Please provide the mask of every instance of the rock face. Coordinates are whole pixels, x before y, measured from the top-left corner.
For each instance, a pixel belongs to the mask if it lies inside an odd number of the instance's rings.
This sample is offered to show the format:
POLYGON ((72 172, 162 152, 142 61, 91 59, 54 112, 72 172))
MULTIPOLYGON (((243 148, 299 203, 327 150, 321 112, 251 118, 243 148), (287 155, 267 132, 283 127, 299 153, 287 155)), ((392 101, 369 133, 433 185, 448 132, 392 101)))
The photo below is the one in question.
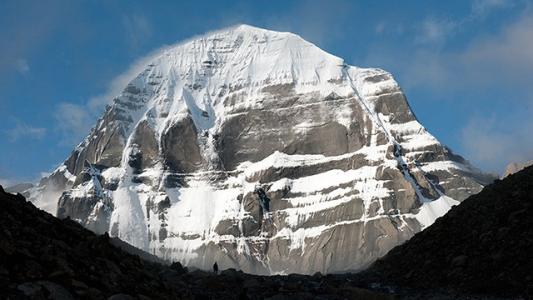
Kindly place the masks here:
POLYGON ((428 290, 434 293, 439 290, 452 291, 463 295, 468 294, 489 295, 515 299, 530 299, 533 294, 533 221, 533 165, 519 172, 486 187, 479 194, 473 195, 451 210, 426 230, 416 235, 406 243, 393 249, 383 258, 378 261, 366 272, 376 274, 382 284, 391 283, 401 286, 428 290))
POLYGON ((164 50, 116 97, 84 141, 78 145, 61 166, 29 194, 36 205, 57 204, 57 216, 71 218, 99 233, 105 231, 162 258, 180 261, 186 265, 207 269, 216 261, 222 269, 231 267, 258 274, 333 272, 361 269, 430 224, 454 204, 479 191, 492 179, 479 172, 436 140, 415 118, 400 88, 389 73, 379 69, 366 69, 350 66, 294 34, 277 32, 242 25, 209 34, 164 50))
POLYGON ((520 163, 512 163, 508 164, 506 168, 502 177, 503 178, 520 171, 525 168, 529 166, 533 165, 533 160, 529 160, 531 161, 528 161, 520 163))

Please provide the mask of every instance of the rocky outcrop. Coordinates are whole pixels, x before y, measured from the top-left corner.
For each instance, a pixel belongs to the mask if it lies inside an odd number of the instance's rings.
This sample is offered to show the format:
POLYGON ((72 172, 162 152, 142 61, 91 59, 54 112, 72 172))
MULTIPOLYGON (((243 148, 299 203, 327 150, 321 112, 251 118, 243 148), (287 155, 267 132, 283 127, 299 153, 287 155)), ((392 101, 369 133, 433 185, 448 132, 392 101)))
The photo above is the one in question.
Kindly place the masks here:
POLYGON ((52 188, 60 193, 47 198, 58 204, 58 216, 71 218, 97 232, 105 231, 159 257, 206 269, 217 261, 222 268, 234 268, 258 274, 333 272, 362 269, 396 245, 402 243, 430 224, 453 205, 482 189, 492 178, 481 173, 436 140, 416 119, 401 89, 390 74, 382 70, 353 67, 293 34, 270 31, 243 25, 213 33, 170 48, 159 54, 114 100, 88 136, 58 169, 29 195, 38 204, 44 190, 52 188), (88 168, 98 169, 98 176, 87 176, 88 168))
MULTIPOLYGON (((26 192, 34 187, 34 184, 32 183, 20 183, 6 187, 6 189, 5 189, 7 192, 16 194, 18 193, 22 193, 26 192)), ((26 197, 29 195, 25 195, 26 197)))
POLYGON ((510 175, 520 171, 525 168, 529 166, 533 165, 533 160, 529 160, 531 161, 528 161, 520 163, 512 163, 508 164, 502 176, 502 178, 504 178, 510 175))
POLYGON ((391 250, 386 256, 374 263, 366 273, 370 276, 375 276, 375 280, 383 285, 392 285, 424 291, 428 294, 434 294, 439 291, 464 295, 495 296, 512 299, 529 299, 533 293, 533 252, 533 218, 533 167, 528 167, 520 171, 484 188, 479 194, 473 195, 454 208, 424 231, 417 234, 406 243, 391 250))

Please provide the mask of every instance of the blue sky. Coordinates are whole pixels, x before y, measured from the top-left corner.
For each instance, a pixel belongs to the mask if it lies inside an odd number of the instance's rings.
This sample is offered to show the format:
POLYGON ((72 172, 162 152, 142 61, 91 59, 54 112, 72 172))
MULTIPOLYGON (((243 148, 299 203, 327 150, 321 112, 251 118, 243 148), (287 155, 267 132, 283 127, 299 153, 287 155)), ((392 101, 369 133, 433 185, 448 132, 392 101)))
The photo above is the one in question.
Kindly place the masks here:
POLYGON ((122 84, 124 76, 140 59, 158 48, 212 30, 241 23, 277 30, 294 32, 352 65, 384 68, 392 73, 403 88, 415 113, 423 125, 441 141, 485 171, 500 172, 509 161, 533 160, 533 7, 527 0, 428 1, 178 1, 4 1, 0 3, 0 138, 0 183, 34 180, 63 161, 91 127, 114 91, 122 84))

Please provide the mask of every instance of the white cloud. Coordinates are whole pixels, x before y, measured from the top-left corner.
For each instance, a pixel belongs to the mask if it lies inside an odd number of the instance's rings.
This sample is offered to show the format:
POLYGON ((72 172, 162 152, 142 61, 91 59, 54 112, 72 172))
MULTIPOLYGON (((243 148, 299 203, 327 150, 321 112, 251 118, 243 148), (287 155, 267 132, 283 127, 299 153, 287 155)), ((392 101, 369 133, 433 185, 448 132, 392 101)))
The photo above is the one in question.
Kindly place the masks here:
POLYGON ((148 54, 138 59, 131 64, 126 71, 120 74, 111 80, 104 93, 90 98, 84 107, 92 115, 99 114, 106 105, 112 102, 113 98, 119 95, 129 82, 143 71, 145 67, 165 50, 173 46, 164 46, 152 51, 148 54))
POLYGON ((91 127, 94 126, 97 119, 103 111, 106 105, 110 104, 115 97, 119 95, 129 82, 142 72, 146 66, 160 55, 167 49, 174 46, 189 41, 187 40, 171 46, 166 45, 151 52, 133 62, 126 71, 112 79, 103 94, 93 96, 84 104, 76 104, 65 102, 58 105, 55 113, 56 125, 63 135, 62 144, 73 145, 78 143, 88 134, 91 127))
POLYGON ((27 60, 23 59, 17 59, 15 63, 15 67, 17 71, 21 74, 25 74, 29 72, 30 68, 28 63, 27 60))
POLYGON ((367 65, 381 66, 394 71, 405 88, 430 91, 438 98, 447 98, 452 101, 454 96, 462 93, 476 94, 475 102, 484 107, 479 111, 494 111, 497 117, 487 117, 488 113, 483 116, 474 117, 462 128, 460 136, 461 153, 472 160, 474 164, 487 170, 501 172, 508 163, 514 161, 519 162, 533 159, 533 140, 530 135, 533 130, 533 84, 533 20, 533 13, 527 10, 513 21, 488 35, 479 36, 471 39, 461 48, 436 48, 431 45, 418 44, 414 47, 400 52, 395 48, 376 48, 369 51, 370 55, 367 59, 367 65), (514 115, 500 115, 498 111, 485 107, 495 102, 504 103, 514 115), (488 97, 485 103, 481 97, 488 97))
POLYGON ((465 17, 452 19, 432 16, 428 17, 419 24, 416 29, 418 32, 415 38, 415 42, 425 44, 435 44, 440 45, 446 42, 446 40, 453 36, 462 30, 463 27, 467 26, 471 23, 478 22, 482 20, 495 10, 514 6, 514 1, 508 0, 474 0, 472 3, 470 12, 465 17))
POLYGON ((151 23, 149 21, 144 15, 124 15, 122 18, 122 24, 130 43, 133 47, 137 47, 142 44, 143 41, 151 37, 153 32, 151 23))
POLYGON ((375 33, 380 34, 384 33, 386 28, 387 28, 387 22, 385 21, 381 21, 377 23, 374 29, 375 31, 375 33))
POLYGON ((58 106, 54 116, 58 127, 62 134, 62 143, 67 144, 74 144, 80 141, 81 137, 88 134, 89 130, 93 124, 94 118, 93 113, 86 107, 79 105, 68 103, 60 103, 58 106))
POLYGON ((353 16, 349 13, 353 8, 354 2, 342 0, 318 1, 307 0, 301 1, 298 5, 288 8, 286 13, 272 17, 266 21, 266 27, 275 30, 295 32, 300 35, 305 39, 320 46, 323 46, 335 39, 342 38, 345 33, 349 30, 346 26, 353 16))
POLYGON ((404 23, 400 22, 392 22, 389 20, 379 20, 374 26, 374 33, 377 35, 403 35, 406 31, 406 27, 404 23))
POLYGON ((524 15, 518 20, 494 36, 474 41, 464 52, 458 54, 458 58, 471 72, 470 76, 472 80, 476 79, 478 80, 494 82, 509 81, 515 81, 529 85, 533 76, 533 15, 524 15))
POLYGON ((419 86, 430 85, 436 91, 446 92, 453 89, 466 90, 479 90, 490 89, 494 87, 512 90, 512 94, 506 99, 511 111, 519 111, 520 115, 509 116, 501 115, 487 119, 480 117, 472 118, 462 131, 461 141, 466 157, 472 158, 474 163, 490 171, 501 172, 509 162, 520 162, 533 159, 533 140, 530 135, 533 130, 533 99, 530 95, 533 91, 531 84, 533 80, 533 24, 533 16, 526 14, 494 35, 473 40, 467 47, 460 51, 453 53, 434 53, 418 51, 409 71, 411 83, 419 86))
POLYGON ((0 185, 5 188, 9 187, 15 184, 15 181, 8 179, 4 178, 0 178, 0 185))
POLYGON ((61 103, 57 106, 55 115, 56 125, 63 135, 62 143, 69 145, 74 145, 80 142, 84 136, 88 134, 91 127, 95 125, 97 119, 103 111, 106 105, 110 104, 114 98, 120 94, 127 84, 143 71, 146 66, 160 55, 167 49, 188 41, 191 39, 170 46, 166 45, 151 52, 133 62, 126 71, 120 74, 111 80, 104 93, 91 97, 85 104, 61 103))
MULTIPOLYGON (((2 17, 2 40, 0 50, 0 79, 9 78, 13 71, 25 73, 30 70, 28 58, 33 56, 33 54, 44 51, 43 47, 57 30, 80 12, 81 4, 75 1, 34 1, 31 3, 13 2, 7 5, 8 1, 0 1, 4 14, 2 17)), ((70 26, 80 26, 81 22, 71 22, 70 26)))
POLYGON ((500 9, 513 6, 514 5, 514 1, 508 0, 474 0, 472 3, 472 15, 475 16, 479 17, 483 17, 487 15, 491 12, 497 9, 500 9))
POLYGON ((419 43, 435 43, 440 44, 444 42, 450 36, 454 33, 457 28, 458 24, 457 22, 451 20, 432 18, 428 18, 423 21, 419 28, 419 34, 415 37, 415 41, 419 43))
POLYGON ((476 117, 471 119, 467 125, 462 131, 462 143, 467 155, 465 156, 473 158, 475 164, 484 166, 485 169, 501 173, 507 164, 514 162, 523 162, 533 159, 533 139, 531 139, 531 132, 533 132, 533 119, 525 119, 518 125, 511 120, 501 117, 484 118, 476 117))
MULTIPOLYGON (((190 38, 183 40, 171 45, 165 45, 150 52, 146 55, 138 59, 131 64, 126 71, 115 77, 109 84, 103 94, 93 96, 84 104, 76 104, 64 102, 58 105, 55 115, 57 128, 63 133, 63 144, 77 144, 84 136, 88 134, 91 127, 95 124, 96 120, 102 112, 106 105, 110 104, 114 98, 120 94, 127 84, 145 69, 147 65, 167 50, 195 39, 197 35, 190 38)), ((145 21, 143 17, 132 17, 131 16, 123 18, 123 25, 131 31, 132 43, 137 37, 134 28, 138 28, 140 32, 145 35, 150 34, 150 26, 147 20, 145 21)), ((325 26, 321 27, 326 21, 326 19, 313 26, 303 26, 308 34, 315 36, 316 39, 321 40, 326 39, 326 36, 331 36, 325 26)), ((325 11, 326 6, 323 5, 310 8, 301 14, 311 13, 306 17, 308 20, 302 24, 310 25, 315 20, 320 11, 325 11)), ((328 14, 327 20, 333 20, 334 12, 328 14)), ((201 35, 208 35, 219 30, 208 32, 201 35)), ((284 22, 277 24, 280 26, 290 27, 290 25, 280 25, 284 22)), ((336 1, 339 3, 346 3, 342 1, 336 1)))
POLYGON ((34 127, 23 122, 17 119, 14 119, 15 123, 14 127, 5 131, 10 141, 11 142, 15 142, 19 140, 24 138, 33 139, 41 139, 45 136, 46 132, 46 128, 34 127))
MULTIPOLYGON (((524 91, 528 89, 533 92, 531 85, 533 78, 533 28, 533 14, 525 14, 492 35, 474 38, 461 49, 450 51, 445 51, 422 45, 400 52, 396 49, 382 47, 368 52, 371 54, 367 57, 367 64, 385 66, 396 71, 401 76, 406 87, 416 87, 431 88, 437 91, 447 91, 451 89, 461 89, 484 88, 504 84, 508 87, 515 87, 524 91)), ((434 33, 435 38, 442 35, 434 33)))

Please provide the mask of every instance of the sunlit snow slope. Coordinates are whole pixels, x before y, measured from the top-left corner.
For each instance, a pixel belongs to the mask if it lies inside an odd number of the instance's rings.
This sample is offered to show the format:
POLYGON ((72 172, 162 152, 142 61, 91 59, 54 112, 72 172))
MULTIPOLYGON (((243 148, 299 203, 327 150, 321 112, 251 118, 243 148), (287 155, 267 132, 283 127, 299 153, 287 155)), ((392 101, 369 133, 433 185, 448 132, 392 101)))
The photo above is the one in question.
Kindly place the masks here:
POLYGON ((69 216, 96 232, 107 232, 158 256, 207 269, 216 261, 223 268, 232 267, 260 274, 331 272, 360 269, 433 222, 453 205, 481 189, 490 179, 476 171, 465 160, 442 145, 418 123, 401 90, 390 74, 380 69, 366 69, 346 65, 342 59, 329 54, 292 33, 277 32, 241 25, 205 35, 164 50, 116 97, 84 141, 77 146, 67 160, 32 192, 32 200, 63 217, 69 216))

